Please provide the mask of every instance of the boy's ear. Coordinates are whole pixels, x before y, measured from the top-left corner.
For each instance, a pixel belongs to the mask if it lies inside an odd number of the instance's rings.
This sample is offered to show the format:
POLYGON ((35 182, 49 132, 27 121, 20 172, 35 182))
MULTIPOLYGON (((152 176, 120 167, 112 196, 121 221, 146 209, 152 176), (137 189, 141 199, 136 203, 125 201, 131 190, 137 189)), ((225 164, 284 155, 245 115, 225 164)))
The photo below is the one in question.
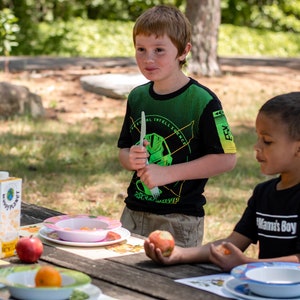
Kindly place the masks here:
POLYGON ((191 49, 191 43, 187 43, 187 44, 183 52, 179 57, 179 60, 182 61, 184 60, 190 51, 191 49))
POLYGON ((299 156, 300 158, 300 141, 298 141, 297 149, 296 152, 296 156, 299 156))

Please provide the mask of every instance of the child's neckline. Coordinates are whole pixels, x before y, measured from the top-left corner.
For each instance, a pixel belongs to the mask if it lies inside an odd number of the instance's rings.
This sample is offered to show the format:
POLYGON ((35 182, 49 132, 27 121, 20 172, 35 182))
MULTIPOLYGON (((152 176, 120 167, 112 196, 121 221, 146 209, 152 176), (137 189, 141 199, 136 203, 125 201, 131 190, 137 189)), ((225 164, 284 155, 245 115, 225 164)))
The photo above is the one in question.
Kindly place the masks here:
POLYGON ((190 77, 188 81, 185 85, 178 89, 172 92, 165 94, 160 94, 155 92, 154 87, 154 82, 151 82, 151 84, 149 90, 151 96, 156 100, 167 100, 175 97, 179 95, 185 91, 193 82, 193 81, 190 77))

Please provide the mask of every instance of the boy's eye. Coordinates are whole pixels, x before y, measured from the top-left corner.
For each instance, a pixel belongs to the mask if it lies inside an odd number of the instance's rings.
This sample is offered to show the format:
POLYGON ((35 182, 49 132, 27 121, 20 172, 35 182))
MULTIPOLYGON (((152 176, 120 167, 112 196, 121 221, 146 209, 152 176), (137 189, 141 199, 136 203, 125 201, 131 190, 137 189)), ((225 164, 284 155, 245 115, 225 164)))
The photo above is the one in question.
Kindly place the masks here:
POLYGON ((157 48, 156 51, 158 53, 163 52, 165 50, 161 48, 157 48))
POLYGON ((144 48, 140 47, 139 46, 136 50, 139 52, 143 52, 144 50, 144 48))
POLYGON ((263 140, 264 144, 268 145, 272 144, 272 142, 267 140, 263 140))

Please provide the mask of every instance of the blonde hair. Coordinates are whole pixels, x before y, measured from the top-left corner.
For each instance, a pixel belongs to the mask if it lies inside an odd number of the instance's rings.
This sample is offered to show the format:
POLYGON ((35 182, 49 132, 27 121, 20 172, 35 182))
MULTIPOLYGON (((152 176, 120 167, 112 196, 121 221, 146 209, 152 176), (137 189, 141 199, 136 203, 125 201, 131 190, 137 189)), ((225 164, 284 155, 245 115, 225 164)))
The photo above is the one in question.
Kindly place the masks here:
MULTIPOLYGON (((188 43, 190 43, 191 35, 191 26, 189 21, 181 11, 175 7, 171 6, 163 5, 159 5, 151 8, 147 10, 141 15, 137 19, 133 29, 133 41, 135 46, 135 37, 140 34, 144 35, 149 36, 153 34, 157 37, 160 37, 166 34, 171 40, 177 49, 178 53, 177 57, 182 55, 188 43)), ((180 62, 181 65, 185 64, 186 60, 180 62)))

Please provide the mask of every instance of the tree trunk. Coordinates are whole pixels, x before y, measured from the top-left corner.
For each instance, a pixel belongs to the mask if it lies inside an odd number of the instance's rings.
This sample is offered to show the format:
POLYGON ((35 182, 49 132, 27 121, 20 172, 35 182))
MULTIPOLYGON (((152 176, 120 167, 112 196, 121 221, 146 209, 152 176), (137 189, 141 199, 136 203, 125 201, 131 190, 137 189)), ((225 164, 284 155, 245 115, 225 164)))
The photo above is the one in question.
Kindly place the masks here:
POLYGON ((191 43, 192 41, 191 57, 188 62, 188 70, 191 74, 209 76, 220 76, 222 73, 218 61, 217 53, 218 39, 218 32, 220 24, 221 16, 220 0, 187 0, 186 13, 187 18, 190 20, 192 27, 192 32, 191 43))

